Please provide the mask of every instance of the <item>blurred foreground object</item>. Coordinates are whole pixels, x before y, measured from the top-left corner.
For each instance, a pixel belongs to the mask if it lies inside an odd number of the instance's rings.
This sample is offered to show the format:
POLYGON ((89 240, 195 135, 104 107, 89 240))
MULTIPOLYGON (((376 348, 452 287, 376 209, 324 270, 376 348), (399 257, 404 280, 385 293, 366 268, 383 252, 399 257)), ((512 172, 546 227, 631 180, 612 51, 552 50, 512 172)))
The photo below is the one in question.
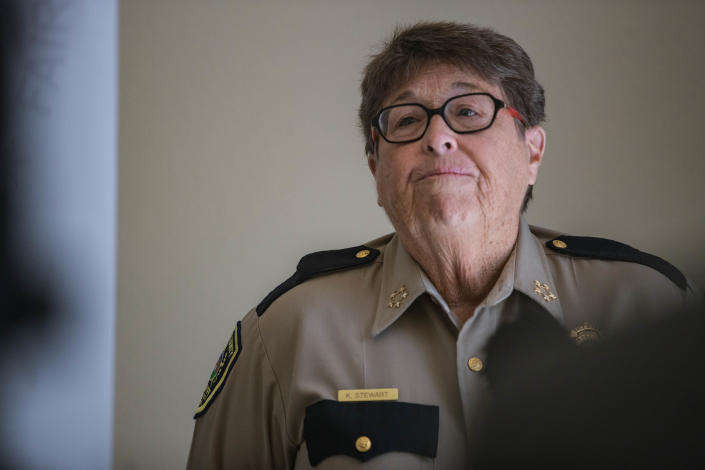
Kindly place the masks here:
POLYGON ((116 124, 117 6, 114 0, 97 2, 86 0, 37 0, 30 2, 2 0, 0 4, 0 38, 2 51, 0 145, 0 323, 0 404, 3 418, 0 427, 0 469, 101 469, 110 467, 112 427, 116 198, 116 124))
POLYGON ((610 338, 596 338, 577 346, 555 320, 538 309, 524 315, 517 322, 502 327, 488 348, 488 375, 495 397, 485 436, 482 467, 493 469, 532 468, 602 468, 702 468, 705 463, 705 403, 702 399, 705 395, 705 324, 702 311, 680 316, 664 311, 664 320, 636 325, 610 338))

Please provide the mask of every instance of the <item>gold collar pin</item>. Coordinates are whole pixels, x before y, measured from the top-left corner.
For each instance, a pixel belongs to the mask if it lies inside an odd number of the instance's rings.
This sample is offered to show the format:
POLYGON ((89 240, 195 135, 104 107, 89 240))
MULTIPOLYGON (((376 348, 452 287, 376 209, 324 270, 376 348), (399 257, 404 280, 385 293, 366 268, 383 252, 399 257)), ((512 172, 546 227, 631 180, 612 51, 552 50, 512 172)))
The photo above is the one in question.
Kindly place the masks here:
POLYGON ((390 296, 390 300, 386 307, 390 308, 400 308, 405 300, 409 295, 407 288, 405 286, 401 286, 401 288, 393 292, 390 296))
POLYGON ((534 283, 534 292, 542 296, 546 302, 550 302, 557 299, 557 296, 553 293, 552 293, 548 284, 535 280, 534 283))

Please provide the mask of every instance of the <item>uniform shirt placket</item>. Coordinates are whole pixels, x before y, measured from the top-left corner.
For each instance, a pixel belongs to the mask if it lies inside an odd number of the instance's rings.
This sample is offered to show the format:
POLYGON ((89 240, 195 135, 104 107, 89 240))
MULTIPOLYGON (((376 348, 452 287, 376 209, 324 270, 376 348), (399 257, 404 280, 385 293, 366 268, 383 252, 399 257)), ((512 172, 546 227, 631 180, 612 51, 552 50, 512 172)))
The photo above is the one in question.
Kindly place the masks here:
POLYGON ((470 449, 480 438, 479 434, 483 424, 484 415, 489 403, 489 390, 485 370, 488 365, 485 348, 489 340, 497 329, 499 314, 499 306, 480 306, 475 311, 473 316, 463 326, 458 336, 456 365, 467 438, 470 449))

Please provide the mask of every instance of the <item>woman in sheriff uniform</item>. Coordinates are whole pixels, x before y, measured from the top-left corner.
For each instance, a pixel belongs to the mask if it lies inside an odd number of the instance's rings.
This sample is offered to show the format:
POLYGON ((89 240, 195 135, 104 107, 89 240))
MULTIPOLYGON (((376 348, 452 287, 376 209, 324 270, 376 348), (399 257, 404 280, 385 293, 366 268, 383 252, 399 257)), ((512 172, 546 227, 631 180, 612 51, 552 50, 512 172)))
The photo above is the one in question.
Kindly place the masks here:
POLYGON ((665 261, 614 241, 574 236, 530 226, 522 216, 541 163, 545 145, 543 89, 535 79, 531 59, 515 41, 492 30, 454 23, 422 23, 398 31, 366 67, 359 115, 365 135, 369 167, 377 185, 378 200, 394 226, 395 233, 353 248, 313 253, 302 258, 294 274, 237 323, 215 367, 196 413, 196 423, 188 465, 190 469, 292 468, 301 469, 443 469, 468 468, 476 456, 491 390, 486 374, 491 365, 485 346, 500 326, 531 316, 547 316, 577 343, 589 343, 697 300, 685 277, 665 261))

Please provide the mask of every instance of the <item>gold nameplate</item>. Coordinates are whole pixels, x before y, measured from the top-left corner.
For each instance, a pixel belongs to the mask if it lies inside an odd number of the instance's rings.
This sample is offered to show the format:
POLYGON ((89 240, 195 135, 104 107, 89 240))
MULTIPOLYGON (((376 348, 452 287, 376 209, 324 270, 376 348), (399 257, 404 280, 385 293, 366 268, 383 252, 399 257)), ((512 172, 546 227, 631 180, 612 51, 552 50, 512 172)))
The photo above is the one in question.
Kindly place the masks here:
POLYGON ((380 389, 361 389, 339 390, 338 393, 338 402, 363 401, 373 401, 394 400, 398 400, 398 388, 382 388, 380 389))

